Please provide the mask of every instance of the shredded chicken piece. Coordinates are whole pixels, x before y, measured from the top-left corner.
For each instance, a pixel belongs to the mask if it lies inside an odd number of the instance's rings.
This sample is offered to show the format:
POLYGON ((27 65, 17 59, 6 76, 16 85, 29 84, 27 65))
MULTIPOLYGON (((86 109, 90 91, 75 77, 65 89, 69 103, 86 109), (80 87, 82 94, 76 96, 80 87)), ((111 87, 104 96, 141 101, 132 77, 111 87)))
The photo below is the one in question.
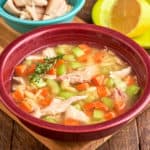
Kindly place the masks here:
POLYGON ((51 19, 65 14, 68 10, 69 8, 67 2, 64 0, 50 0, 46 9, 45 14, 43 17, 43 20, 47 19, 51 19))
POLYGON ((52 103, 47 107, 41 110, 42 116, 45 115, 51 114, 54 115, 65 112, 69 106, 73 103, 77 101, 82 100, 87 98, 87 96, 74 96, 64 101, 59 99, 56 99, 56 98, 52 100, 52 103))
POLYGON ((13 79, 13 80, 22 85, 25 85, 26 84, 23 78, 22 77, 18 77, 14 76, 13 79))
POLYGON ((69 106, 65 113, 65 118, 69 118, 74 119, 80 121, 84 123, 88 123, 89 121, 89 117, 82 111, 78 110, 74 107, 73 106, 69 106))
POLYGON ((28 19, 29 20, 30 19, 31 21, 32 17, 28 11, 27 10, 23 10, 22 12, 21 10, 20 18, 23 19, 28 19))
POLYGON ((113 77, 115 76, 121 78, 123 78, 131 73, 131 67, 128 67, 121 70, 117 71, 111 71, 110 73, 110 77, 114 78, 113 77))
POLYGON ((7 0, 5 4, 4 5, 4 9, 8 11, 10 13, 14 15, 19 16, 21 14, 21 10, 14 5, 13 0, 7 0))
POLYGON ((31 56, 27 56, 26 59, 27 60, 40 60, 44 58, 43 56, 39 55, 29 55, 31 56))
POLYGON ((56 54, 54 48, 49 48, 51 47, 47 48, 41 53, 44 55, 44 56, 49 58, 56 57, 56 54))
POLYGON ((81 83, 90 81, 94 75, 95 76, 98 72, 98 70, 96 65, 90 65, 92 66, 88 66, 83 70, 79 71, 75 71, 71 73, 64 75, 63 75, 59 77, 58 76, 58 80, 64 81, 62 80, 70 81, 68 82, 73 84, 76 83, 81 83))

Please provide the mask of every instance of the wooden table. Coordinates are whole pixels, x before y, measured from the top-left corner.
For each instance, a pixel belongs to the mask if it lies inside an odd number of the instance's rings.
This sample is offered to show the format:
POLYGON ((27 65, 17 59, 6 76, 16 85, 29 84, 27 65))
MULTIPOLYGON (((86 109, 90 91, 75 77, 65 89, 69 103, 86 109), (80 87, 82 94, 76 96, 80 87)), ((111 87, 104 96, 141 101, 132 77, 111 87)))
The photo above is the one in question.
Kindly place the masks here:
MULTIPOLYGON (((102 146, 97 149, 100 150, 150 150, 150 109, 148 109, 136 119, 132 121, 129 125, 125 127, 121 130, 114 136, 102 146)), ((1 111, 0 112, 0 150, 48 150, 45 146, 40 143, 34 138, 26 131, 1 111)), ((78 15, 80 17, 88 22, 91 22, 90 11, 93 4, 96 0, 86 0, 86 5, 78 15)), ((0 42, 3 42, 4 39, 0 39, 0 42)), ((90 149, 88 150, 92 150, 94 149, 90 149)), ((7 36, 6 39, 4 40, 7 40, 7 36)))

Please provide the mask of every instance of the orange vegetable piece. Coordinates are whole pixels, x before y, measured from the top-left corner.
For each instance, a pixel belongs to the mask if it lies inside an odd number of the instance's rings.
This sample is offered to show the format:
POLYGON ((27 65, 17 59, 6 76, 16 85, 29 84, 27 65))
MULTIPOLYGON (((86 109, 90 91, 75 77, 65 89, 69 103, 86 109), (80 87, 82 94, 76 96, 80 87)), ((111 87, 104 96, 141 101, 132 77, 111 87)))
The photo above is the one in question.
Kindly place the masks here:
POLYGON ((101 52, 98 52, 94 54, 93 59, 96 63, 97 63, 101 62, 104 56, 105 55, 101 52))
POLYGON ((130 75, 129 75, 125 77, 124 80, 128 86, 135 84, 136 81, 135 80, 134 76, 130 75))
POLYGON ((96 86, 98 86, 103 85, 105 77, 103 76, 105 75, 99 75, 92 78, 92 83, 96 86))
POLYGON ((22 64, 15 67, 15 75, 20 76, 25 76, 26 74, 26 70, 27 66, 22 64))
POLYGON ((34 73, 34 72, 36 68, 36 64, 33 64, 29 66, 26 71, 26 75, 30 75, 30 74, 34 73))
POLYGON ((116 113, 112 111, 109 111, 111 112, 107 112, 105 115, 105 119, 107 120, 110 120, 116 117, 116 113))
POLYGON ((108 92, 106 87, 103 85, 97 87, 97 92, 100 97, 104 97, 108 96, 108 92))
POLYGON ((52 68, 46 73, 50 75, 55 75, 56 73, 56 69, 54 68, 52 68))
POLYGON ((33 107, 31 106, 32 105, 27 102, 27 101, 23 101, 20 103, 19 104, 20 109, 28 113, 34 112, 33 111, 33 107))
POLYGON ((46 107, 46 106, 50 105, 50 104, 52 101, 52 99, 47 97, 44 99, 42 99, 38 100, 38 104, 42 107, 46 107))
POLYGON ((70 118, 68 118, 64 120, 64 125, 77 126, 81 124, 81 122, 77 120, 70 118))
POLYGON ((79 91, 82 91, 87 89, 88 87, 89 89, 89 84, 87 83, 83 83, 76 85, 76 89, 79 91))
POLYGON ((122 113, 126 105, 125 101, 121 100, 115 100, 114 103, 114 109, 117 111, 115 112, 122 113))
POLYGON ((45 97, 49 95, 50 91, 49 88, 45 87, 39 90, 41 90, 41 95, 45 97))
POLYGON ((88 60, 88 55, 84 54, 86 55, 83 55, 77 58, 78 61, 81 62, 87 62, 88 60))
POLYGON ((82 49, 86 54, 88 54, 92 52, 92 48, 90 47, 86 44, 79 44, 78 47, 82 49))
POLYGON ((57 67, 65 63, 63 59, 60 59, 56 62, 55 67, 57 67))
POLYGON ((84 111, 87 116, 91 117, 93 113, 93 110, 87 110, 85 109, 84 111))
POLYGON ((12 96, 16 103, 18 103, 22 101, 23 101, 24 97, 24 96, 19 90, 15 90, 17 91, 12 92, 12 96))
POLYGON ((104 111, 108 111, 109 109, 106 105, 99 101, 95 101, 93 102, 94 108, 99 109, 104 111))

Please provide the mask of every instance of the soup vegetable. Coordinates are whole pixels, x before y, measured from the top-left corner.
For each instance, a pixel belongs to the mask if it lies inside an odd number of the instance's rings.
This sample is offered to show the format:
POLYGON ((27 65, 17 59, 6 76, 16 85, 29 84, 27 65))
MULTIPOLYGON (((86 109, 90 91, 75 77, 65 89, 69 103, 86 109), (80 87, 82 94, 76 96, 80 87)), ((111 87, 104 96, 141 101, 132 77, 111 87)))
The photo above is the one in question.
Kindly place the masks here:
POLYGON ((54 123, 68 125, 80 125, 91 124, 110 120, 127 111, 135 102, 140 91, 140 88, 137 82, 137 78, 132 70, 131 66, 122 60, 108 48, 98 49, 85 44, 81 44, 77 45, 58 45, 55 47, 49 47, 43 50, 42 51, 26 57, 23 62, 15 67, 12 84, 12 90, 11 94, 18 107, 24 111, 31 114, 31 115, 49 122, 54 123))
POLYGON ((65 14, 71 10, 71 5, 70 5, 65 1, 67 0, 7 0, 5 4, 4 5, 4 9, 10 13, 22 19, 35 20, 41 20, 52 19, 61 16, 65 14))

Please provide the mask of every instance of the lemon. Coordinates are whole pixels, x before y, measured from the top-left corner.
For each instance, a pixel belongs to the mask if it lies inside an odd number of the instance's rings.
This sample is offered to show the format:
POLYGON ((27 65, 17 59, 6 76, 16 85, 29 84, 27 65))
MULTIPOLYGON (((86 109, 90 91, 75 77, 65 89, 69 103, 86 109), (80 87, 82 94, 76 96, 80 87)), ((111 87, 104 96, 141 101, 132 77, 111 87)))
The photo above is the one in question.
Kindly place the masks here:
POLYGON ((101 0, 97 0, 92 10, 92 17, 93 21, 95 24, 111 28, 123 33, 129 36, 130 37, 135 37, 140 35, 146 31, 150 26, 150 7, 149 3, 145 0, 101 0))

